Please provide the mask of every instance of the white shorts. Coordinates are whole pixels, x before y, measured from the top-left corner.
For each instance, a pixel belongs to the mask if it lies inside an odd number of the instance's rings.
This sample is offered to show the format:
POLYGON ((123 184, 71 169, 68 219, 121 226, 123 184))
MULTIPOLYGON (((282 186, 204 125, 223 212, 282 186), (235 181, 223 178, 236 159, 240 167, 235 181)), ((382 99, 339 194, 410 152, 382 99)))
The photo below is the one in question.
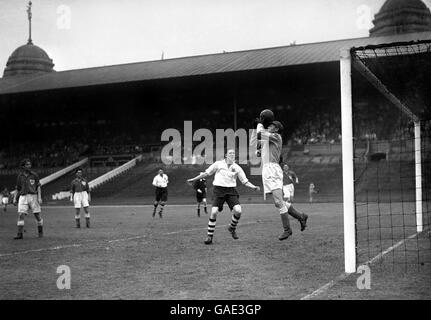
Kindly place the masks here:
POLYGON ((285 198, 289 198, 294 197, 294 185, 292 184, 287 184, 289 185, 284 185, 283 188, 283 197, 285 198))
POLYGON ((283 172, 279 164, 275 163, 267 163, 263 165, 262 170, 262 179, 264 191, 265 195, 267 193, 273 193, 271 192, 278 189, 282 190, 283 188, 283 172))
POLYGON ((7 204, 9 203, 9 198, 7 197, 3 197, 2 200, 2 204, 6 205, 7 204))
POLYGON ((75 208, 88 207, 89 205, 88 197, 88 193, 85 191, 81 192, 75 192, 73 198, 74 206, 75 208))
POLYGON ((39 213, 41 212, 41 208, 39 203, 37 199, 37 195, 35 194, 28 194, 26 195, 22 195, 19 197, 18 206, 18 212, 28 214, 30 210, 33 213, 39 213))

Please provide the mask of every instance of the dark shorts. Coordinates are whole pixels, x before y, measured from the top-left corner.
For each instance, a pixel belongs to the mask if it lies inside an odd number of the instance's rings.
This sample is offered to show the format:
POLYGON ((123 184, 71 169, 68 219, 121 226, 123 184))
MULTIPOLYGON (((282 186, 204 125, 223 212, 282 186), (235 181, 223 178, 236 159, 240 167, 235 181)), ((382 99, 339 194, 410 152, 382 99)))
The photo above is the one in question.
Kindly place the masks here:
POLYGON ((167 188, 161 188, 157 187, 156 190, 155 194, 156 196, 156 200, 157 202, 161 201, 166 202, 168 198, 168 192, 167 188))
POLYGON ((239 195, 235 187, 226 187, 214 186, 213 191, 213 201, 212 205, 214 208, 214 206, 218 207, 218 211, 222 211, 223 210, 223 206, 225 202, 228 204, 230 210, 232 210, 235 205, 239 205, 240 204, 239 199, 239 195))
POLYGON ((202 202, 204 198, 206 198, 207 197, 206 192, 201 192, 203 193, 196 192, 196 198, 197 202, 202 202))

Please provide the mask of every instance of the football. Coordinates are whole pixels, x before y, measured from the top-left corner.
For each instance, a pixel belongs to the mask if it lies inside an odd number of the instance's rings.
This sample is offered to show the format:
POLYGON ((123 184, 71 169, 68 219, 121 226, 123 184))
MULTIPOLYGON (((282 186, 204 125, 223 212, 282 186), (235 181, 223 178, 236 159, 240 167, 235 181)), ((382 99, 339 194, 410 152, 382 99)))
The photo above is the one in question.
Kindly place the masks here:
POLYGON ((265 128, 266 128, 271 124, 275 117, 274 118, 274 114, 271 110, 267 109, 264 109, 260 114, 260 120, 264 127, 265 128))

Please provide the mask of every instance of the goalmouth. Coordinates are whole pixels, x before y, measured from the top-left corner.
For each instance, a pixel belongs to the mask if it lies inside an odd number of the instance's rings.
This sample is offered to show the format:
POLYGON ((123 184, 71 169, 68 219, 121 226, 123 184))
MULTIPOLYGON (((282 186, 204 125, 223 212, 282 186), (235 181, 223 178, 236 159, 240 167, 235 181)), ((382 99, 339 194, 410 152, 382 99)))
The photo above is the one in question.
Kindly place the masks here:
MULTIPOLYGON (((345 273, 356 273, 357 264, 366 262, 358 258, 363 243, 369 260, 374 247, 380 247, 378 253, 381 257, 386 244, 393 244, 404 237, 404 242, 412 229, 413 223, 417 234, 421 233, 429 228, 429 173, 430 116, 431 68, 431 40, 385 44, 345 49, 340 51, 340 75, 342 135, 342 157, 345 273), (409 207, 409 203, 414 203, 414 208, 409 207), (415 223, 410 222, 413 214, 415 223), (394 179, 399 176, 398 184, 394 179)), ((429 246, 422 246, 417 239, 416 246, 404 245, 402 261, 406 263, 422 263, 429 260, 429 246), (416 260, 410 260, 409 255, 414 256, 416 260)))

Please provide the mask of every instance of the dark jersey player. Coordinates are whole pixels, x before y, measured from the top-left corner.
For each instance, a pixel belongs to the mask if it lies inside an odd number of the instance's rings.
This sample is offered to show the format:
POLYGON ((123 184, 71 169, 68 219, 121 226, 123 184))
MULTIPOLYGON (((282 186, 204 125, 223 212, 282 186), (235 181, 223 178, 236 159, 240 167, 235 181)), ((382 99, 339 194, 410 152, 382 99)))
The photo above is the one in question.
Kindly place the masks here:
POLYGON ((195 181, 193 185, 194 188, 196 192, 197 208, 197 216, 200 217, 200 206, 202 203, 204 207, 204 211, 207 215, 207 199, 206 201, 207 191, 206 181, 205 177, 195 181))
POLYGON ((14 205, 18 204, 18 220, 17 224, 18 230, 17 236, 13 239, 23 239, 24 217, 26 215, 31 211, 36 218, 39 238, 43 236, 43 220, 41 217, 41 209, 40 204, 42 203, 41 186, 37 173, 31 170, 31 161, 28 159, 24 159, 21 163, 22 170, 17 177, 17 183, 16 187, 17 193, 15 193, 13 201, 14 205))

